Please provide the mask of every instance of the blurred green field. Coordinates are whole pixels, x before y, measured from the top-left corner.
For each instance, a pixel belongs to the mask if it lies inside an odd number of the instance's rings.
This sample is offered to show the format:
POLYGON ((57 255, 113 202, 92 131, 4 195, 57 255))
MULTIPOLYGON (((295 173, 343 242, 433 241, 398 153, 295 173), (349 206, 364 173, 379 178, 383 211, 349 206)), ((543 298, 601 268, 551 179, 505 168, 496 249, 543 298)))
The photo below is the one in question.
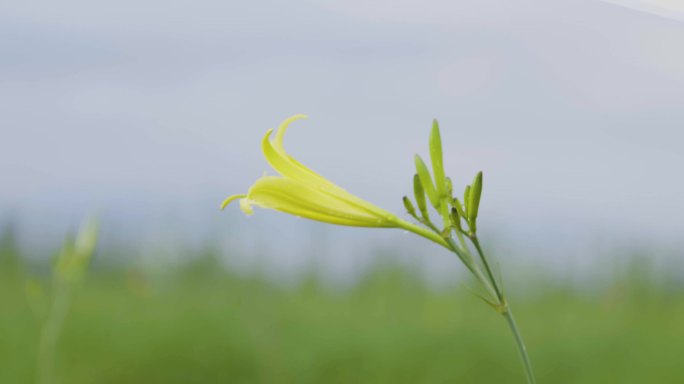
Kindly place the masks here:
MULTIPOLYGON (((514 343, 503 319, 462 287, 434 290, 400 266, 380 264, 352 287, 335 290, 312 275, 295 285, 277 284, 257 273, 247 276, 221 270, 208 259, 160 277, 147 274, 140 270, 95 268, 73 298, 73 304, 58 348, 57 383, 86 383, 525 383, 514 343)), ((625 279, 588 293, 565 287, 561 284, 531 279, 524 291, 538 294, 511 297, 540 383, 684 383, 684 292, 681 287, 635 279, 625 279)), ((34 383, 39 323, 26 301, 22 274, 17 272, 16 259, 5 246, 0 259, 0 383, 34 383)))

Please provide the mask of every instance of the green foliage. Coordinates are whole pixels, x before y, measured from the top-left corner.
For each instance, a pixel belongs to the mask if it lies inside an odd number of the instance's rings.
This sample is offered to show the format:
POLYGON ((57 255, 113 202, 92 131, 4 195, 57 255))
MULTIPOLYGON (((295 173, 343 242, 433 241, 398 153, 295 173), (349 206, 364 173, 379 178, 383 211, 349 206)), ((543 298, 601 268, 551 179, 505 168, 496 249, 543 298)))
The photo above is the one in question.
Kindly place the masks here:
MULTIPOLYGON (((523 381, 514 346, 501 320, 458 284, 440 289, 429 288, 412 268, 380 262, 350 288, 332 288, 321 276, 311 273, 298 284, 282 286, 258 273, 239 274, 220 268, 212 248, 186 256, 193 263, 163 277, 136 269, 92 271, 73 296, 60 340, 55 369, 55 381, 69 384, 112 383, 361 383, 503 383, 523 381)), ((684 374, 680 359, 684 352, 684 293, 676 279, 666 281, 649 265, 640 260, 617 270, 622 274, 611 282, 604 280, 591 292, 580 292, 561 282, 526 278, 526 288, 537 295, 516 297, 516 310, 541 383, 577 384, 622 383, 677 383, 684 374)), ((33 383, 39 327, 22 291, 2 278, 0 290, 0 383, 33 383)))

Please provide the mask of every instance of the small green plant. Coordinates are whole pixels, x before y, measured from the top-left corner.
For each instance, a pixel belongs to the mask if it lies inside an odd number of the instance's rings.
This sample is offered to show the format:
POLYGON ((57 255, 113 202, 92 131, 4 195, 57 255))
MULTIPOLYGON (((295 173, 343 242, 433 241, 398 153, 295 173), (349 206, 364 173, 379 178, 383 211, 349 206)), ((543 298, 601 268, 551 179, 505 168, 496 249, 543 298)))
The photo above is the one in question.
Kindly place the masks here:
POLYGON ((91 262, 97 242, 98 232, 98 224, 93 220, 89 220, 81 228, 75 237, 68 236, 53 263, 52 271, 51 288, 48 293, 49 299, 49 304, 46 303, 44 292, 39 282, 33 278, 26 281, 26 291, 30 306, 38 318, 42 320, 38 351, 36 378, 38 384, 49 384, 54 382, 54 373, 57 345, 63 325, 69 310, 72 292, 81 282, 91 262))
POLYGON ((514 336, 524 367, 528 383, 532 384, 536 382, 526 348, 507 299, 500 279, 495 277, 489 260, 484 251, 477 234, 477 220, 483 188, 483 174, 479 171, 471 184, 465 187, 462 198, 454 196, 452 180, 445 176, 441 139, 438 122, 434 120, 430 137, 430 155, 432 174, 420 156, 415 157, 416 173, 413 177, 413 184, 415 205, 409 197, 403 196, 403 203, 408 213, 418 224, 411 223, 348 192, 306 167, 285 152, 282 144, 284 135, 290 123, 307 116, 296 115, 287 119, 279 126, 274 139, 270 139, 273 130, 269 130, 262 141, 262 149, 267 161, 281 176, 265 176, 257 180, 247 193, 229 196, 221 205, 222 210, 232 201, 240 198, 240 208, 247 214, 253 214, 252 206, 274 209, 297 216, 332 224, 363 227, 402 228, 432 241, 455 253, 474 277, 485 293, 477 295, 505 318, 514 336), (428 202, 440 221, 435 224, 431 218, 428 202))

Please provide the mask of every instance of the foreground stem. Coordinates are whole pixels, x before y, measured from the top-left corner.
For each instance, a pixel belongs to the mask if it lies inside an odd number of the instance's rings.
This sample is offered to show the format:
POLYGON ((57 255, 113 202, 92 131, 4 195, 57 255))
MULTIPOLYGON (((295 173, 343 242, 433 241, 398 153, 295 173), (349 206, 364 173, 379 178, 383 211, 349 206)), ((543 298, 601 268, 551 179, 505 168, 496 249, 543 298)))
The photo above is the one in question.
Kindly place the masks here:
POLYGON ((481 259, 486 271, 490 281, 496 291, 496 295, 501 305, 506 306, 506 303, 504 299, 503 291, 497 282, 490 267, 488 260, 484 253, 480 244, 477 236, 473 234, 474 235, 469 236, 479 255, 481 259))
POLYGON ((50 311, 41 331, 39 344, 37 368, 37 384, 49 384, 54 382, 55 362, 57 344, 69 306, 69 298, 66 286, 56 284, 56 289, 55 296, 50 311))
POLYGON ((480 282, 491 298, 491 300, 481 296, 481 298, 491 305, 500 313, 505 317, 514 336, 521 359, 523 363, 528 384, 536 384, 536 380, 534 374, 524 341, 515 321, 508 302, 505 297, 503 289, 495 277, 490 265, 489 261, 484 252, 477 236, 473 233, 464 233, 471 241, 480 257, 485 272, 483 272, 478 264, 474 262, 469 251, 463 242, 463 238, 460 233, 459 235, 463 248, 459 247, 451 236, 439 236, 437 233, 428 231, 420 227, 408 224, 404 228, 431 240, 443 246, 457 255, 462 262, 475 277, 480 282))
POLYGON ((473 234, 469 236, 479 255, 489 278, 489 281, 493 287, 499 302, 499 309, 501 313, 506 319, 513 334, 523 363, 528 384, 536 384, 536 380, 534 374, 524 341, 513 316, 510 306, 504 296, 503 290, 496 280, 492 271, 488 260, 481 246, 478 237, 473 234))
POLYGON ((514 317, 509 307, 503 314, 506 319, 513 334, 514 335, 521 359, 525 368, 525 371, 528 384, 536 384, 536 380, 534 374, 524 341, 515 321, 514 317))

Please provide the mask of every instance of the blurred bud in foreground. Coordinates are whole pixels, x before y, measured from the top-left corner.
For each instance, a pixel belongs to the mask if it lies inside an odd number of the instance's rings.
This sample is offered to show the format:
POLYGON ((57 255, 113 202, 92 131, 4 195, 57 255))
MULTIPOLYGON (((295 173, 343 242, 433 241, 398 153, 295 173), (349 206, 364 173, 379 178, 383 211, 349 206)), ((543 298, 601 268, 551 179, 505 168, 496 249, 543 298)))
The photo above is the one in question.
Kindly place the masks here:
POLYGON ((81 281, 92 260, 97 242, 99 226, 96 220, 90 218, 82 226, 75 238, 71 237, 67 238, 62 248, 55 261, 53 272, 55 278, 69 284, 74 284, 81 281))
POLYGON ((68 236, 61 250, 54 261, 51 290, 45 295, 41 286, 37 281, 29 279, 25 285, 28 301, 39 318, 44 317, 39 340, 36 370, 36 381, 40 384, 51 384, 55 382, 55 365, 58 341, 70 307, 71 293, 71 288, 81 282, 91 262, 97 244, 99 225, 94 219, 89 219, 81 227, 75 236, 68 236), (49 296, 49 306, 44 306, 46 296, 49 296), (45 316, 41 315, 45 312, 45 316))

